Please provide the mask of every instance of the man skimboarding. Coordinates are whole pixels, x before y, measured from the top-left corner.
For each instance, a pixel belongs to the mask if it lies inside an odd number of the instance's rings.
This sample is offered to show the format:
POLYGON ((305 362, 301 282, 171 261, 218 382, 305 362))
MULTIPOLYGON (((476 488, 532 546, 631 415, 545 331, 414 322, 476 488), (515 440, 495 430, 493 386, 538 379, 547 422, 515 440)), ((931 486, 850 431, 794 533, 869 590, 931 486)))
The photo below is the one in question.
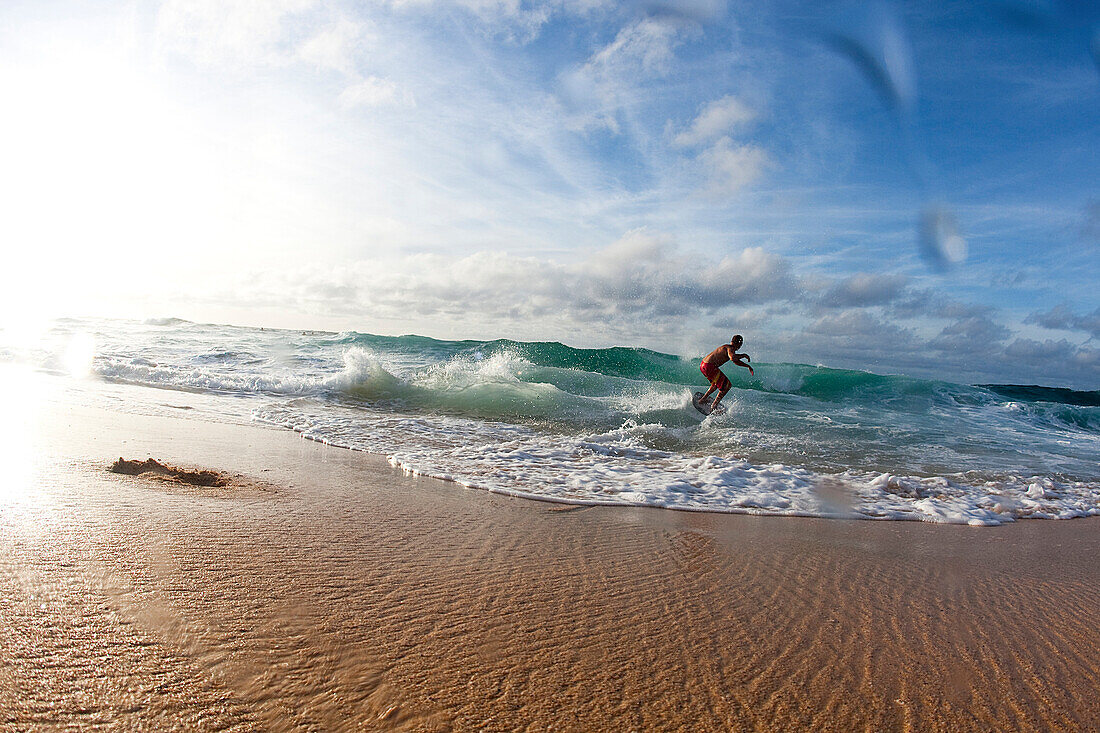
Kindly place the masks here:
POLYGON ((724 344, 718 347, 704 357, 700 365, 700 370, 710 383, 710 388, 696 400, 707 409, 704 411, 708 414, 717 410, 719 403, 732 386, 730 381, 719 367, 726 362, 730 362, 748 369, 751 375, 755 375, 752 368, 747 362, 752 360, 747 354, 740 354, 735 351, 743 345, 743 339, 741 335, 734 335, 729 344, 724 344), (717 390, 717 394, 711 404, 706 404, 709 396, 717 390))

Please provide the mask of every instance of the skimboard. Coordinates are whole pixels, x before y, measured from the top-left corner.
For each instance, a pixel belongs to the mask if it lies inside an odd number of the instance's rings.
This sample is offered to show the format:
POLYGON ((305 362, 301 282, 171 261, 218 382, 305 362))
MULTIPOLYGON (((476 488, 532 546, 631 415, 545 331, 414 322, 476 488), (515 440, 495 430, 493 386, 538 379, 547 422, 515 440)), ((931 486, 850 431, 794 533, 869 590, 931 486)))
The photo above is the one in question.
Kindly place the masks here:
POLYGON ((707 401, 703 401, 703 392, 694 392, 692 400, 693 406, 701 413, 705 415, 715 414, 720 415, 725 412, 725 408, 720 405, 715 409, 711 405, 711 397, 707 401))

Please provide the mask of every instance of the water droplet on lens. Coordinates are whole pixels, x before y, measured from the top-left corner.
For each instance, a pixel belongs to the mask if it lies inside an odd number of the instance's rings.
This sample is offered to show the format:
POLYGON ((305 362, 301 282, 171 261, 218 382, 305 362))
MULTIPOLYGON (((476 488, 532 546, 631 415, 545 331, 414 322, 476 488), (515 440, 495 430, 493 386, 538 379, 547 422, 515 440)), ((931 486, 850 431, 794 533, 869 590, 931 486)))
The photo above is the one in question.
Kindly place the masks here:
POLYGON ((843 28, 826 35, 826 40, 836 51, 850 59, 891 108, 909 109, 915 97, 915 83, 911 51, 908 42, 897 17, 890 7, 877 2, 868 7, 862 7, 856 15, 845 19, 843 28))
POLYGON ((925 209, 922 214, 920 232, 921 253, 929 263, 940 270, 963 261, 968 257, 968 244, 959 232, 957 221, 953 213, 943 207, 933 206, 925 209))

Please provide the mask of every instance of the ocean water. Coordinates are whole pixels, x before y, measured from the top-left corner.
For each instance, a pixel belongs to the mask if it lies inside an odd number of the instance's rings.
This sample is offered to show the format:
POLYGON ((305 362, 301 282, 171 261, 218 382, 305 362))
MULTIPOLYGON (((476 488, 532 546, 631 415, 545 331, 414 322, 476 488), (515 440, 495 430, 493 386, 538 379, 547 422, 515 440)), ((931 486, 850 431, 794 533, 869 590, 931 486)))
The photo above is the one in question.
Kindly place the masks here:
POLYGON ((508 341, 441 341, 424 337, 273 330, 193 323, 175 319, 140 322, 66 319, 55 322, 41 339, 16 341, 0 333, 0 361, 26 365, 48 373, 84 373, 94 381, 206 393, 212 409, 296 431, 306 438, 345 448, 380 453, 407 472, 447 479, 467 487, 549 501, 775 515, 871 518, 993 525, 1024 518, 1068 518, 1100 514, 1100 393, 1017 385, 970 385, 795 364, 754 364, 756 375, 726 367, 734 387, 724 400, 728 413, 704 418, 690 406, 691 391, 705 388, 698 361, 638 348, 576 349, 562 344, 508 341))

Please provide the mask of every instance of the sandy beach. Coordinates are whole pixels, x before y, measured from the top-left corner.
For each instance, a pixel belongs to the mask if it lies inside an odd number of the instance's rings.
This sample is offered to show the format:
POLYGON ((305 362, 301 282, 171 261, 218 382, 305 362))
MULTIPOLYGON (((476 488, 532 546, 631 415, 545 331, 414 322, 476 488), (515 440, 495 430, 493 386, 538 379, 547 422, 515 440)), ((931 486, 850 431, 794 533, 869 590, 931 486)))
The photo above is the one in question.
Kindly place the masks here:
POLYGON ((127 730, 913 730, 1089 730, 1100 725, 1100 520, 1026 520, 993 529, 898 522, 739 516, 610 507, 575 507, 503 497, 432 479, 407 477, 381 457, 308 442, 290 431, 206 420, 184 392, 165 397, 179 417, 135 414, 54 391, 7 440, 6 473, 0 486, 0 729, 16 731, 69 727, 127 730), (228 487, 192 487, 107 471, 118 457, 219 471, 232 478, 228 487))

